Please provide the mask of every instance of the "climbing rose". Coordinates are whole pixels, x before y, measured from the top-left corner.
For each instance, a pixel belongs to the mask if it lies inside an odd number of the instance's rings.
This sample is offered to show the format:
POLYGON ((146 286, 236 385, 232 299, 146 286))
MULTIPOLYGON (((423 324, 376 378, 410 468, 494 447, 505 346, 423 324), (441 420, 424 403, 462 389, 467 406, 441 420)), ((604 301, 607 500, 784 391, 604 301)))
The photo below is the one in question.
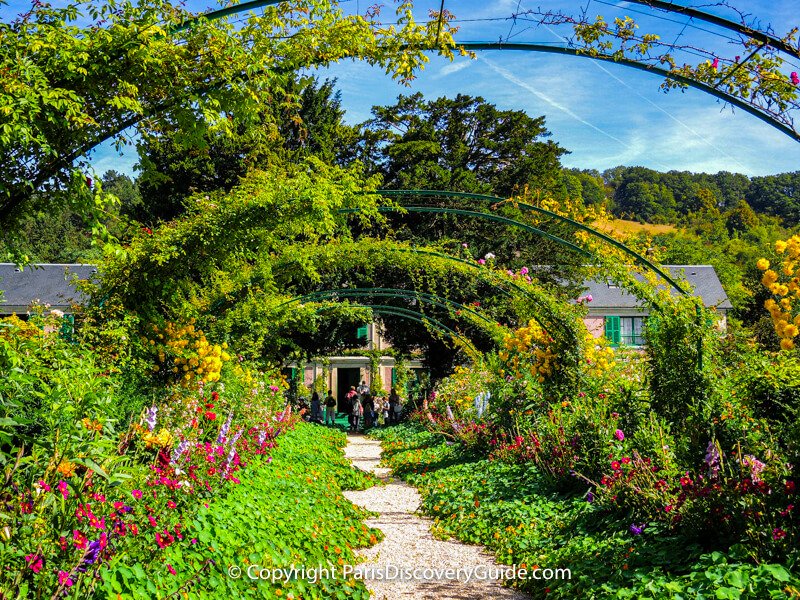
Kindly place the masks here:
POLYGON ((790 77, 791 79, 792 84, 796 86, 800 83, 800 77, 797 72, 792 72, 790 77))

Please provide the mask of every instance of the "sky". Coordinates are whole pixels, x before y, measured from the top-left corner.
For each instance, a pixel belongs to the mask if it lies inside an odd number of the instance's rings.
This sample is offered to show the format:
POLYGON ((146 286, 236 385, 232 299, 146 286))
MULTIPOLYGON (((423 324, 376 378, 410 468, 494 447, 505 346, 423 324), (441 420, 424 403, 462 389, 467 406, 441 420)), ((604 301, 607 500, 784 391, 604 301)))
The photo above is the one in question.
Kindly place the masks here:
MULTIPOLYGON (((458 57, 454 62, 434 57, 408 88, 394 82, 379 69, 349 60, 313 73, 323 78, 336 78, 348 122, 359 123, 369 119, 371 106, 394 103, 399 94, 421 92, 428 98, 464 94, 479 96, 503 109, 523 110, 533 116, 544 115, 553 139, 571 152, 562 159, 564 166, 600 170, 619 165, 638 165, 660 170, 685 170, 697 172, 735 171, 753 176, 800 170, 800 144, 769 125, 698 90, 662 92, 659 77, 616 64, 553 54, 493 50, 480 52, 475 59, 458 57)), ((654 11, 634 3, 599 0, 446 0, 445 7, 455 14, 461 28, 456 40, 562 43, 568 30, 535 25, 519 17, 528 9, 558 9, 571 14, 585 7, 589 16, 632 16, 640 25, 640 31, 659 33, 663 39, 716 50, 725 57, 738 52, 726 37, 733 33, 678 15, 654 11)), ((795 0, 733 0, 758 18, 757 26, 773 28, 780 36, 800 21, 800 8, 795 0)), ((107 144, 93 153, 92 164, 99 173, 112 169, 131 174, 138 157, 132 146, 119 153, 107 144)), ((708 11, 734 20, 737 15, 709 0, 694 0, 708 11)), ((440 0, 416 0, 418 19, 423 20, 429 8, 438 9, 440 0)), ((363 12, 375 0, 350 0, 342 4, 348 10, 363 12)), ((26 4, 20 0, 0 7, 4 22, 10 13, 26 4)), ((679 54, 679 59, 697 63, 699 57, 679 54)), ((385 0, 384 16, 391 15, 391 1, 385 0)), ((800 71, 800 61, 786 69, 800 71)), ((692 0, 679 0, 681 4, 692 5, 692 0)))

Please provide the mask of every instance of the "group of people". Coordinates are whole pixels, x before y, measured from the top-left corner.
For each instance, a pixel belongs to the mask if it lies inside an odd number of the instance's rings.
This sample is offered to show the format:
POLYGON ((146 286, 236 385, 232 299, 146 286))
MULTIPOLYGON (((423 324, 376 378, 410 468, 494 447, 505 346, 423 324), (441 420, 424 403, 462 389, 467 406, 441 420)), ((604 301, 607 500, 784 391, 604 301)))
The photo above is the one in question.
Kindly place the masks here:
POLYGON ((345 396, 342 410, 348 414, 349 430, 353 432, 357 431, 362 427, 366 429, 380 425, 399 422, 403 408, 402 401, 393 387, 388 398, 383 396, 374 396, 370 393, 369 388, 363 380, 357 388, 353 385, 345 396))
MULTIPOLYGON (((366 429, 380 425, 398 423, 401 419, 403 408, 402 400, 393 387, 388 397, 371 395, 367 384, 363 380, 358 387, 352 386, 343 399, 339 411, 348 415, 349 431, 354 432, 361 428, 366 429)), ((319 393, 315 391, 311 397, 309 415, 308 419, 312 422, 323 423, 327 425, 335 425, 335 420, 337 413, 337 402, 332 394, 332 390, 328 390, 327 396, 321 400, 319 393)))

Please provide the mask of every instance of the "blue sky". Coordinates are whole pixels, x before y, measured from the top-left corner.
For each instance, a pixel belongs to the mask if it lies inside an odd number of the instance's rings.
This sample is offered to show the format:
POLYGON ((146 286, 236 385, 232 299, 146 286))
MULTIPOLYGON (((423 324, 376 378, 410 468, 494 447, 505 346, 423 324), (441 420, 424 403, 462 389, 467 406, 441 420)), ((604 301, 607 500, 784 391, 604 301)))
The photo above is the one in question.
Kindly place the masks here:
MULTIPOLYGON (((507 51, 481 51, 476 59, 458 58, 453 63, 435 57, 409 88, 393 82, 379 69, 349 61, 315 72, 322 77, 336 77, 349 123, 357 123, 369 119, 371 106, 392 103, 400 93, 421 92, 430 98, 461 93, 480 96, 504 109, 521 109, 534 116, 544 115, 553 139, 572 152, 562 159, 565 166, 602 169, 618 165, 640 165, 662 170, 672 169, 711 172, 725 170, 758 175, 800 170, 800 144, 750 115, 732 108, 697 90, 661 92, 658 77, 618 65, 579 58, 507 51)), ((721 55, 740 54, 713 27, 675 15, 656 13, 636 4, 603 0, 483 0, 447 0, 445 6, 463 21, 457 39, 464 41, 496 41, 501 37, 514 41, 560 42, 567 30, 538 27, 508 17, 537 7, 560 9, 571 14, 588 4, 588 14, 608 17, 629 15, 642 25, 640 31, 660 33, 662 38, 718 50, 721 55)), ((733 0, 759 18, 761 27, 771 25, 777 34, 783 34, 795 24, 800 25, 800 8, 794 0, 733 0)), ((127 148, 122 156, 108 145, 95 151, 92 162, 99 173, 111 168, 130 173, 137 158, 134 148, 127 148)), ((439 0, 417 1, 419 18, 423 20, 428 8, 438 8, 439 0)), ((25 4, 17 0, 0 8, 4 19, 25 4)), ((351 0, 343 5, 352 10, 364 10, 373 1, 351 0)), ((704 9, 734 19, 733 12, 716 6, 704 9)), ((679 57, 695 63, 701 59, 687 55, 679 57)), ((389 1, 383 14, 392 13, 389 1)), ((800 64, 786 69, 800 71, 800 64)))

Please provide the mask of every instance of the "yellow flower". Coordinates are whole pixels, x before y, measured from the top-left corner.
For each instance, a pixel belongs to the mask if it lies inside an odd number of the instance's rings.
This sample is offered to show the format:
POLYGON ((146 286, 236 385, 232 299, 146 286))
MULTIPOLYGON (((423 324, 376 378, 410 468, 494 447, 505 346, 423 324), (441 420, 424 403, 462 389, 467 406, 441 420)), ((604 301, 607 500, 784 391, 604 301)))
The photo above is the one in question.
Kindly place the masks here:
POLYGON ((793 338, 797 336, 800 331, 797 326, 793 324, 789 324, 784 328, 783 335, 787 338, 793 338))
POLYGON ((762 258, 757 261, 757 268, 763 271, 765 271, 770 268, 770 263, 767 259, 763 258, 762 258))
POLYGON ((778 254, 782 254, 786 249, 787 245, 787 242, 781 240, 776 242, 775 243, 775 249, 778 254))
POLYGON ((791 350, 795 347, 794 342, 790 339, 785 338, 781 340, 780 346, 782 350, 791 350))
POLYGON ((68 460, 64 459, 57 468, 57 472, 65 477, 72 477, 75 473, 76 465, 72 463, 68 460))
POLYGON ((771 270, 766 270, 762 278, 762 284, 768 287, 775 283, 778 279, 778 274, 771 270))

